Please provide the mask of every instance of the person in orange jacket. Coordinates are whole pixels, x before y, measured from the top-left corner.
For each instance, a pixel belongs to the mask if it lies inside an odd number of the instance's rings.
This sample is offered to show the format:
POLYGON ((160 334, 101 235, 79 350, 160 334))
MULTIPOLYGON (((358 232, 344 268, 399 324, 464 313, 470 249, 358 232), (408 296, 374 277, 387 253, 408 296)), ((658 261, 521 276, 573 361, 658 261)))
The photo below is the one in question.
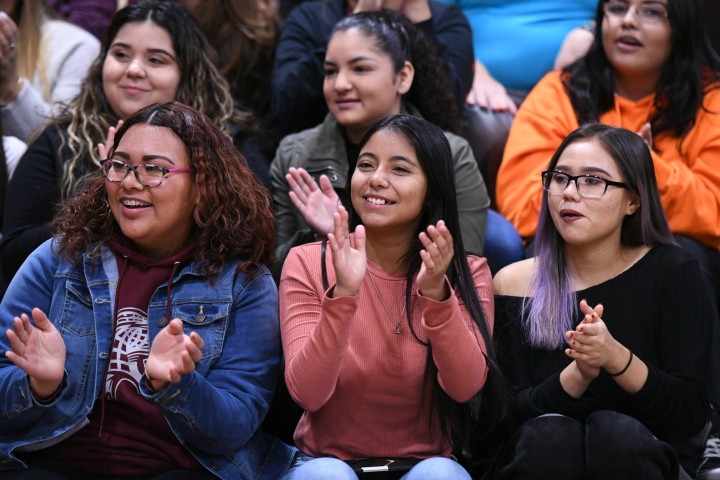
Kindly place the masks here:
POLYGON ((497 179, 497 199, 500 212, 512 222, 527 242, 534 236, 541 202, 542 185, 539 179, 552 154, 566 136, 580 125, 596 122, 629 129, 642 135, 651 149, 662 203, 672 231, 679 243, 693 251, 699 257, 717 292, 720 281, 720 125, 720 60, 705 33, 698 0, 672 0, 648 3, 637 0, 604 0, 599 3, 596 15, 598 34, 586 55, 563 70, 548 73, 528 95, 513 123, 497 179))
MULTIPOLYGON (((676 241, 698 259, 716 308, 720 294, 720 58, 705 33, 699 0, 663 0, 655 2, 636 0, 601 0, 596 11, 597 34, 587 54, 562 70, 548 73, 527 96, 514 120, 497 178, 496 193, 500 213, 513 223, 525 240, 531 242, 536 230, 542 195, 541 173, 564 138, 579 126, 590 123, 601 123, 638 132, 650 147, 663 208, 676 241)), ((711 399, 720 406, 720 384, 716 381, 711 387, 711 399)), ((713 353, 712 368, 715 379, 720 375, 720 359, 713 353)), ((718 352, 720 327, 715 325, 713 352, 718 352)), ((602 172, 584 172, 602 177, 602 172)))

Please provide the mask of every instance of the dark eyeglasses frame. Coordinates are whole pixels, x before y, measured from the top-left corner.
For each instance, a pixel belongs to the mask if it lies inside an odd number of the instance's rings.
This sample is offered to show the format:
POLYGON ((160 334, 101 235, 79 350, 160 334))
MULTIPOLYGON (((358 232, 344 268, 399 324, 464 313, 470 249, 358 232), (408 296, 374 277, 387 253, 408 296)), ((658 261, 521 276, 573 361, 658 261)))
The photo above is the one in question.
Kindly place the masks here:
POLYGON ((151 164, 141 164, 133 166, 119 160, 113 159, 107 159, 101 163, 103 174, 108 181, 115 183, 119 183, 125 180, 132 170, 137 181, 141 184, 148 187, 153 187, 160 186, 169 173, 187 173, 194 172, 194 168, 168 168, 161 165, 151 164), (159 169, 163 172, 163 174, 157 184, 146 184, 140 177, 138 170, 142 165, 146 166, 150 165, 159 169), (108 173, 105 169, 105 165, 113 165, 111 164, 118 163, 123 165, 125 169, 125 174, 122 179, 114 180, 108 177, 108 173))
POLYGON ((598 197, 594 198, 601 198, 607 191, 608 186, 613 186, 621 188, 629 188, 626 183, 609 180, 595 175, 588 175, 586 174, 573 176, 564 172, 549 170, 541 172, 543 190, 550 192, 549 189, 546 185, 546 181, 553 175, 558 174, 566 176, 568 180, 562 190, 566 190, 570 183, 574 181, 576 190, 581 197, 585 197, 580 192, 579 184, 576 182, 581 178, 591 178, 596 179, 605 183, 605 187, 602 194, 598 197))

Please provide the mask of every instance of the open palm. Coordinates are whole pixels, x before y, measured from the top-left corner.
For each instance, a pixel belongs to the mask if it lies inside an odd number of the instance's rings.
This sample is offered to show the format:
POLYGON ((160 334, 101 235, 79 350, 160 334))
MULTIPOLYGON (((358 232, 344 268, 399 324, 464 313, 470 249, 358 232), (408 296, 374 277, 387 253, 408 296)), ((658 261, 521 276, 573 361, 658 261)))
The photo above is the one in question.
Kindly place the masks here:
POLYGON ((303 169, 290 168, 286 178, 291 189, 289 195, 293 203, 298 210, 309 227, 315 232, 324 236, 333 231, 334 214, 338 211, 339 198, 327 176, 323 175, 320 178, 320 185, 318 186, 312 177, 303 169))
POLYGON ((32 310, 34 326, 26 313, 14 318, 13 328, 6 331, 11 350, 6 353, 7 358, 24 371, 31 377, 31 383, 50 386, 50 394, 59 385, 63 378, 66 358, 66 348, 62 336, 42 310, 36 308, 32 310))

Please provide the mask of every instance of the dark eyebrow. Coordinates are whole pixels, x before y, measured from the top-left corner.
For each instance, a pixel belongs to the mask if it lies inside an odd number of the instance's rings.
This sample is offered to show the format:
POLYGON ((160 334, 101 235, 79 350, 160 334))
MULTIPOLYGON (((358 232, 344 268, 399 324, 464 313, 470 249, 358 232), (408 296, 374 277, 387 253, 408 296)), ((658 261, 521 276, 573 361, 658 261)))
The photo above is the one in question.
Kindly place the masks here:
MULTIPOLYGON (((612 175, 607 171, 601 168, 597 167, 585 167, 580 170, 580 175, 602 174, 608 177, 612 177, 612 175)), ((556 165, 555 170, 569 175, 569 168, 561 165, 556 165)))
MULTIPOLYGON (((407 157, 400 155, 397 155, 390 157, 390 161, 397 162, 403 162, 415 166, 419 163, 407 157)), ((377 157, 374 153, 367 151, 360 153, 358 160, 363 157, 367 156, 373 159, 377 159, 377 157)))
MULTIPOLYGON (((376 61, 373 57, 363 56, 357 56, 355 57, 354 57, 347 62, 350 64, 354 64, 359 62, 366 61, 374 62, 376 61)), ((331 60, 324 60, 324 65, 336 66, 336 63, 331 60)))
MULTIPOLYGON (((165 55, 169 57, 174 61, 176 61, 175 56, 169 52, 163 49, 159 48, 151 48, 147 51, 154 54, 161 54, 165 55)), ((133 49, 129 44, 121 42, 117 42, 112 44, 110 48, 117 47, 128 49, 133 49)))
MULTIPOLYGON (((171 159, 165 156, 157 154, 150 154, 142 156, 142 162, 147 163, 157 159, 164 160, 168 162, 173 165, 176 165, 171 159)), ((130 160, 130 155, 125 152, 121 151, 115 151, 112 156, 118 156, 126 160, 130 160)))

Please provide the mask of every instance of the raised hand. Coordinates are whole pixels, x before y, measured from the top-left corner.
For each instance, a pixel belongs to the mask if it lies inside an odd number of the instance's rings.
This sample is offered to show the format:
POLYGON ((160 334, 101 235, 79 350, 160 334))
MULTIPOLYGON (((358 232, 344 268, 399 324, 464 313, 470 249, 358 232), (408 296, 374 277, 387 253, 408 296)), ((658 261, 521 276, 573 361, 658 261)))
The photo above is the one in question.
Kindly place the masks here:
POLYGON ((384 0, 358 0, 354 9, 352 13, 355 13, 380 10, 384 5, 384 0))
POLYGON ((651 125, 649 122, 646 122, 641 129, 637 134, 643 139, 650 150, 652 150, 653 146, 653 139, 651 125))
POLYGON ((98 150, 101 162, 102 161, 106 160, 110 149, 114 144, 114 138, 117 130, 119 130, 123 123, 123 120, 119 120, 115 127, 109 127, 105 143, 98 143, 98 150))
POLYGON ((454 249, 452 236, 444 221, 440 220, 435 226, 429 225, 427 232, 420 232, 419 238, 424 248, 420 253, 422 264, 416 280, 420 291, 423 296, 439 301, 447 299, 450 294, 449 288, 445 280, 445 276, 454 254, 454 249))
POLYGON ((32 391, 38 398, 47 398, 55 392, 63 380, 66 356, 66 347, 61 335, 43 311, 36 307, 32 311, 32 315, 35 326, 32 325, 27 313, 14 318, 12 329, 8 329, 6 333, 11 349, 4 354, 8 359, 28 374, 32 391))
POLYGON ((334 220, 334 214, 338 211, 339 199, 328 177, 323 174, 320 178, 320 183, 319 187, 305 169, 291 167, 286 176, 290 189, 289 197, 310 228, 318 234, 325 236, 333 230, 334 220))
POLYGON ((17 65, 19 45, 18 46, 19 31, 17 26, 10 16, 4 12, 0 12, 0 100, 4 103, 8 103, 15 99, 19 93, 22 86, 20 79, 17 65))
POLYGON ((504 86, 492 77, 486 69, 480 62, 475 61, 475 73, 472 87, 466 99, 467 104, 477 105, 486 110, 490 110, 495 112, 506 111, 514 115, 517 111, 517 107, 514 102, 509 96, 504 86))
POLYGON ((334 215, 334 233, 328 234, 328 240, 333 256, 333 263, 336 275, 336 283, 333 293, 333 297, 356 295, 359 291, 367 271, 367 257, 365 249, 365 231, 364 226, 360 225, 355 229, 354 241, 355 245, 351 245, 349 236, 348 211, 342 205, 334 215))
POLYGON ((196 332, 192 332, 188 335, 183 332, 182 320, 176 318, 171 321, 153 340, 145 368, 145 374, 151 382, 154 390, 160 390, 166 387, 171 383, 176 383, 180 382, 182 375, 192 373, 195 369, 195 365, 202 357, 203 340, 196 332))

